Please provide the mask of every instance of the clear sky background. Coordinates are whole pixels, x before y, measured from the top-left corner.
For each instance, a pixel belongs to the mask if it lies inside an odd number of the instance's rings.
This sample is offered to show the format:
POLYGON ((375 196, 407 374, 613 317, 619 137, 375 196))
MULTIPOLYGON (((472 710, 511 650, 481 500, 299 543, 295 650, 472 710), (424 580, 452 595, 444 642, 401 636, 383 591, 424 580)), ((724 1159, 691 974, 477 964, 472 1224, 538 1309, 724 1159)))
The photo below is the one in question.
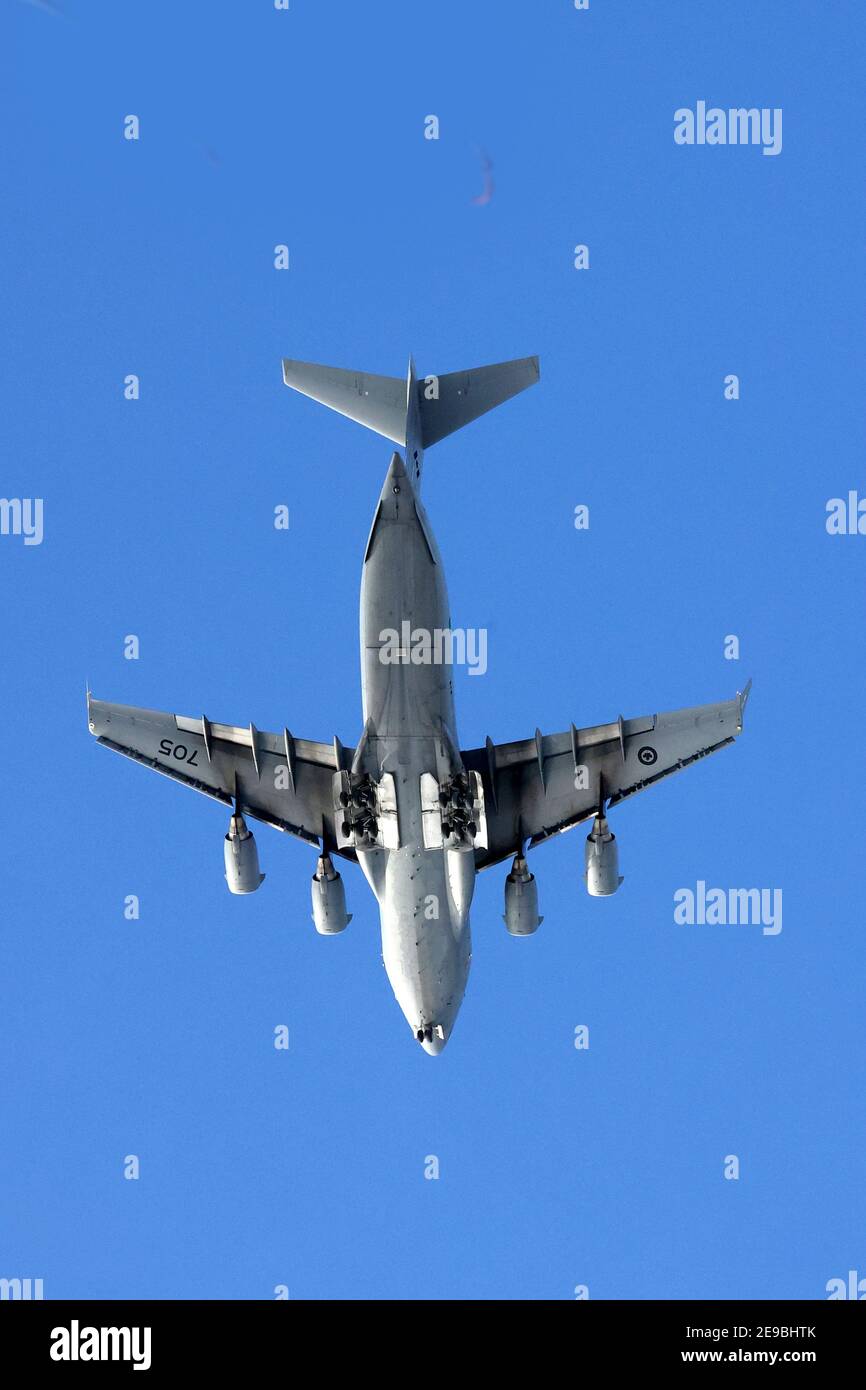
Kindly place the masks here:
POLYGON ((293 0, 287 14, 269 4, 2 1, 3 496, 44 498, 44 544, 0 536, 3 766, 1 1276, 43 1277, 46 1297, 270 1298, 280 1283, 296 1298, 570 1299, 580 1283, 596 1298, 824 1297, 827 1279, 866 1269, 864 1156, 863 537, 827 536, 826 501, 866 485, 863 467, 863 5, 780 0, 530 3, 293 0), (357 869, 344 869, 352 923, 343 937, 318 939, 310 920, 311 849, 260 826, 264 887, 249 899, 230 898, 223 877, 224 809, 97 747, 85 728, 85 679, 98 697, 353 745, 361 732, 357 598, 364 543, 390 452, 387 442, 283 389, 281 355, 401 376, 412 351, 422 375, 539 353, 541 384, 427 454, 424 496, 446 566, 455 625, 489 630, 488 674, 455 676, 461 741, 467 747, 727 698, 754 675, 745 735, 736 745, 613 812, 626 882, 613 900, 589 900, 581 883, 584 827, 534 855, 544 923, 536 938, 512 941, 501 922, 504 866, 479 878, 473 910, 474 958, 467 996, 449 1047, 434 1061, 413 1042, 382 969, 375 902, 357 869), (675 145, 673 111, 697 103, 783 108, 783 152, 675 145), (783 889, 783 930, 675 925, 673 893, 696 884, 783 889), (495 192, 482 207, 480 147, 492 158, 495 192), (740 374, 741 400, 723 399, 725 374, 740 374), (140 374, 141 400, 123 400, 126 374, 140 374), (140 116, 141 140, 123 139, 125 115, 140 116), (272 268, 277 243, 290 246, 290 271, 272 268), (573 269, 575 244, 590 246, 590 270, 573 269), (140 921, 123 919, 126 894, 141 898, 140 921), (125 1155, 140 1156, 140 1180, 123 1179, 125 1155), (290 531, 273 530, 277 504, 290 507, 290 531), (140 660, 123 659, 125 635, 140 637, 140 660), (422 138, 427 114, 441 120, 439 141, 422 138), (590 506, 590 530, 573 528, 577 504, 590 506), (290 1028, 289 1052, 273 1048, 277 1025, 290 1028), (724 659, 726 635, 739 636, 740 660, 724 659), (439 1157, 440 1180, 424 1179, 425 1156, 439 1157), (739 1181, 722 1176, 728 1154, 740 1159, 739 1181))

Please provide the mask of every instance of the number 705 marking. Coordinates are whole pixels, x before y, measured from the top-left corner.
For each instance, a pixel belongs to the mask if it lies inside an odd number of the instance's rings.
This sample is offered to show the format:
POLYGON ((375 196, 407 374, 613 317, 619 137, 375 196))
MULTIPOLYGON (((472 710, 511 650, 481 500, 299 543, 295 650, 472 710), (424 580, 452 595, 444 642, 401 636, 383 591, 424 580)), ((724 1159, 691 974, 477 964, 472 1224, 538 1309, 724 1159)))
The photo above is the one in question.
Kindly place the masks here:
POLYGON ((197 749, 189 750, 185 744, 173 744, 168 738, 161 740, 159 747, 160 753, 167 757, 172 757, 177 760, 183 761, 192 766, 197 766, 197 749))

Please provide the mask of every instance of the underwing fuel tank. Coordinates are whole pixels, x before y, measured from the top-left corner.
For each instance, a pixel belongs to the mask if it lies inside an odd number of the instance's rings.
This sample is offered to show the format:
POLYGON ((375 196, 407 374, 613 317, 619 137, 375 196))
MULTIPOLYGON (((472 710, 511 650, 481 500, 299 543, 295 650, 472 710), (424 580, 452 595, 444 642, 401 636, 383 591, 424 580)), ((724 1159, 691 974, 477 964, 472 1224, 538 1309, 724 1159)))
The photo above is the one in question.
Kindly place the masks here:
POLYGON ((311 883, 312 909, 312 918, 317 932, 322 935, 338 934, 343 931, 351 920, 352 914, 347 914, 344 884, 340 874, 335 870, 330 855, 319 856, 316 872, 311 883))
POLYGON ((588 893, 592 896, 609 896, 616 892, 624 879, 619 875, 618 849, 616 838, 610 830, 605 816, 596 816, 592 830, 587 838, 585 848, 585 879, 588 893))
POLYGON ((532 934, 537 930, 543 919, 538 913, 538 896, 536 878, 529 872, 525 858, 517 854, 505 884, 505 911, 503 920, 509 933, 513 936, 526 936, 532 934))
POLYGON ((229 830, 224 840, 225 875, 229 891, 235 894, 246 894, 256 891, 266 876, 260 872, 257 848, 254 836, 249 830, 243 817, 239 812, 230 818, 229 830))

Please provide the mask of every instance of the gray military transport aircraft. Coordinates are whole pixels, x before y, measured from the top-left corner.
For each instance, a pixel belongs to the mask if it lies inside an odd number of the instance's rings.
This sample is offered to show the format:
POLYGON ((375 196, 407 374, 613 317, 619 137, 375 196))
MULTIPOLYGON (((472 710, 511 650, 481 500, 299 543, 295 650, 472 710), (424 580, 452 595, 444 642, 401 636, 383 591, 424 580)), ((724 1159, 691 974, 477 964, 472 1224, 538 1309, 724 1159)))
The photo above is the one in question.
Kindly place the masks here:
POLYGON ((360 603, 363 732, 356 747, 300 739, 285 728, 275 733, 139 708, 88 699, 88 726, 101 744, 225 804, 231 811, 224 847, 226 884, 233 894, 251 893, 262 881, 255 839, 245 820, 249 817, 299 837, 319 851, 312 887, 312 919, 320 935, 337 934, 349 924, 344 887, 334 859, 358 863, 379 903, 384 964, 395 995, 418 1043, 432 1056, 443 1051, 465 993, 470 961, 469 912, 477 871, 512 858, 505 884, 504 922, 511 936, 530 936, 540 925, 536 879, 527 867, 526 850, 584 821, 593 821, 585 846, 585 883, 590 896, 608 896, 619 888, 618 848, 606 814, 617 803, 731 743, 741 731, 750 682, 733 700, 549 734, 460 750, 448 650, 413 648, 418 633, 453 638, 442 561, 420 494, 424 450, 539 380, 538 358, 529 358, 418 380, 411 362, 406 380, 284 360, 285 384, 370 428, 397 444, 378 500, 364 556, 360 603))

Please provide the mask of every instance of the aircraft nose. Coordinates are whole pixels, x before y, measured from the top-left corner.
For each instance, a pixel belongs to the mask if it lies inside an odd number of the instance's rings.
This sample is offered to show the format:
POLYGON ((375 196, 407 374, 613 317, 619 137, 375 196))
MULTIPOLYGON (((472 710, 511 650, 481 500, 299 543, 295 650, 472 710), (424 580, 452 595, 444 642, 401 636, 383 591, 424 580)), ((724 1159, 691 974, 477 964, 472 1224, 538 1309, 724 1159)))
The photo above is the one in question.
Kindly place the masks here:
POLYGON ((416 1031, 416 1037, 425 1051, 432 1056, 437 1056, 443 1051, 448 1039, 448 1035, 446 1031, 441 1025, 433 1027, 429 1025, 419 1027, 416 1031))

